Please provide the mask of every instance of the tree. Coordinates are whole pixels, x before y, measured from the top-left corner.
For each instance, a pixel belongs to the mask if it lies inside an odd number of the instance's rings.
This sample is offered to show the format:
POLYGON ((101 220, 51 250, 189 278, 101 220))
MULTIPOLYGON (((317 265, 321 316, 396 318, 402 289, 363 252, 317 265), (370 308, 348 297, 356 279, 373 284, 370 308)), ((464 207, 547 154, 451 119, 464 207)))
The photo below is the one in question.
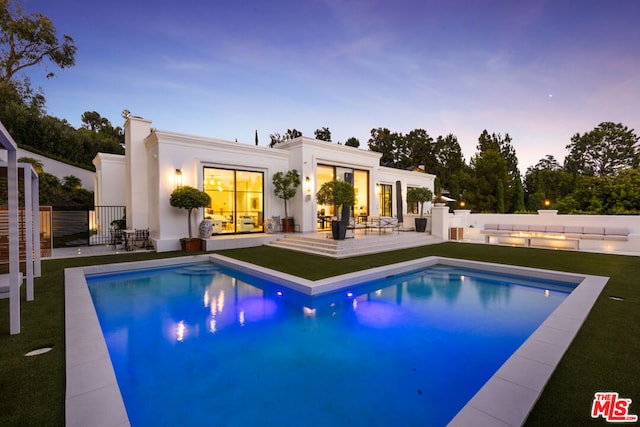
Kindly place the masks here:
POLYGON ((397 160, 395 166, 402 169, 415 168, 423 164, 427 168, 433 167, 435 160, 434 148, 435 147, 433 138, 423 129, 414 129, 407 134, 396 144, 398 153, 396 157, 397 160))
POLYGON ((485 129, 479 137, 477 148, 479 152, 472 160, 472 168, 476 169, 473 173, 475 180, 475 199, 482 204, 482 210, 488 211, 513 212, 516 207, 523 207, 523 198, 518 189, 522 184, 515 150, 511 144, 511 138, 508 134, 502 135, 494 133, 490 134, 485 129), (501 187, 498 186, 498 181, 501 181, 501 187))
POLYGON ((269 147, 272 148, 276 145, 287 140, 290 140, 302 136, 301 132, 294 128, 295 129, 288 129, 286 133, 282 136, 278 133, 270 134, 270 142, 269 147))
POLYGON ((419 204, 419 212, 421 218, 423 215, 423 209, 424 203, 432 200, 433 194, 431 190, 425 187, 413 187, 407 189, 407 203, 411 205, 415 204, 419 204))
POLYGON ((475 210, 482 212, 498 212, 501 206, 504 212, 504 182, 507 177, 507 168, 506 161, 498 151, 492 148, 480 154, 476 154, 471 160, 471 168, 473 172, 472 186, 467 193, 470 205, 475 210), (500 197, 502 201, 498 201, 500 197))
POLYGON ((20 157, 22 158, 18 158, 18 162, 23 163, 28 163, 32 165, 34 169, 37 174, 41 174, 44 170, 42 162, 36 159, 29 157, 20 157))
POLYGON ((351 137, 345 142, 345 146, 348 146, 357 148, 360 146, 360 142, 358 138, 352 137, 351 137))
POLYGON ((620 123, 604 122, 591 131, 581 135, 577 133, 571 139, 572 143, 565 147, 571 151, 564 162, 565 170, 574 174, 590 176, 603 176, 615 174, 624 169, 635 168, 640 164, 640 157, 637 146, 640 139, 631 128, 631 131, 620 123))
POLYGON ((528 168, 525 174, 524 181, 524 187, 526 203, 526 208, 531 211, 535 211, 543 208, 545 200, 556 202, 574 191, 576 181, 571 173, 566 172, 552 155, 547 155, 534 166, 528 168))
POLYGON ((82 126, 83 128, 92 130, 97 132, 107 125, 111 125, 107 119, 102 117, 99 113, 95 111, 86 112, 81 116, 81 120, 83 124, 82 126))
MULTIPOLYGON (((63 69, 75 65, 75 54, 77 49, 72 38, 67 35, 63 35, 63 42, 58 40, 55 27, 50 19, 39 13, 26 15, 16 0, 0 0, 0 88, 13 85, 16 74, 25 69, 39 64, 46 60, 63 69)), ((54 73, 48 72, 47 77, 52 77, 54 73)))
POLYGON ((270 134, 270 142, 269 147, 272 148, 276 145, 282 142, 283 140, 282 136, 278 133, 273 133, 275 134, 270 134))
POLYGON ((429 165, 425 163, 426 172, 432 173, 439 176, 443 187, 449 190, 451 195, 455 198, 458 198, 460 189, 460 177, 465 173, 468 168, 463 157, 461 148, 456 136, 452 134, 449 134, 444 137, 438 136, 435 142, 433 153, 434 155, 433 164, 429 165), (456 186, 459 192, 453 191, 456 186))
POLYGON ((181 186, 174 190, 171 195, 169 201, 171 206, 186 209, 188 216, 188 235, 190 240, 192 238, 191 215, 193 210, 198 208, 207 206, 211 204, 210 196, 205 192, 193 187, 187 186, 181 186))
POLYGON ((399 141, 402 138, 400 134, 393 132, 386 128, 371 129, 371 137, 368 142, 368 147, 370 151, 379 152, 383 154, 380 160, 381 165, 388 166, 395 166, 397 157, 399 141))
POLYGON ((319 140, 330 142, 332 141, 331 137, 331 133, 328 127, 323 127, 320 129, 315 129, 314 134, 316 139, 319 140))
POLYGON ((285 140, 291 140, 302 136, 302 133, 296 129, 295 128, 293 129, 288 129, 287 132, 284 137, 285 140))
POLYGON ((275 173, 272 178, 272 183, 274 187, 274 194, 284 200, 285 218, 289 218, 287 208, 287 201, 296 196, 297 188, 301 183, 299 174, 296 169, 293 169, 286 172, 287 173, 279 172, 275 173))
POLYGON ((73 175, 68 175, 63 178, 62 185, 63 189, 67 191, 73 191, 82 188, 82 183, 81 179, 73 175))
POLYGON ((350 207, 354 204, 355 198, 355 192, 353 186, 348 182, 341 180, 332 180, 324 183, 316 194, 317 203, 323 205, 332 205, 341 210, 340 221, 344 224, 348 223, 350 215, 350 207))

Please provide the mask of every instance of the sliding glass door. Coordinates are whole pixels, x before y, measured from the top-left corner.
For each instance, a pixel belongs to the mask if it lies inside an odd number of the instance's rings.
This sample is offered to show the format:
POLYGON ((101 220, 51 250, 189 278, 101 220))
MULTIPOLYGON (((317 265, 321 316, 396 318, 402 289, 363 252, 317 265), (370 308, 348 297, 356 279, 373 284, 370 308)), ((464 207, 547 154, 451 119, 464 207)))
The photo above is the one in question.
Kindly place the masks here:
POLYGON ((257 232, 263 231, 264 215, 263 211, 264 197, 264 181, 262 172, 256 172, 239 170, 204 167, 204 190, 211 198, 211 205, 205 208, 205 216, 210 217, 214 225, 213 234, 221 234, 257 232))
MULTIPOLYGON (((369 172, 365 170, 360 170, 352 168, 324 165, 319 164, 317 167, 316 180, 318 190, 325 182, 329 182, 335 179, 348 182, 354 187, 355 197, 355 201, 351 211, 352 215, 359 221, 366 221, 369 211, 369 172)), ((334 206, 324 205, 318 205, 318 209, 317 213, 318 219, 318 230, 326 229, 330 228, 330 218, 336 215, 334 206)))

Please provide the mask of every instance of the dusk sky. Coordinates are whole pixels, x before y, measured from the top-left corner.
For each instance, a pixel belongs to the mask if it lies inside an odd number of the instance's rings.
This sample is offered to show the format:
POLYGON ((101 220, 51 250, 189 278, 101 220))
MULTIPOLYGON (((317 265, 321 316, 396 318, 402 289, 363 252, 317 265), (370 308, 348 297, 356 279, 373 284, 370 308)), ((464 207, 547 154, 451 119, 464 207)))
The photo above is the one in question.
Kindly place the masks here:
POLYGON ((499 1, 340 0, 256 1, 187 0, 166 2, 144 0, 20 0, 27 12, 40 12, 53 20, 59 35, 72 35, 78 48, 75 67, 63 70, 48 66, 57 76, 44 80, 45 68, 29 70, 33 85, 44 88, 48 113, 79 127, 84 111, 96 111, 119 127, 123 108, 152 121, 153 128, 254 144, 254 132, 258 131, 260 145, 268 145, 269 134, 295 128, 312 138, 316 129, 329 126, 334 143, 355 136, 366 149, 371 129, 381 127, 404 133, 421 127, 434 137, 451 133, 457 136, 467 161, 475 153, 478 136, 485 128, 491 133, 511 134, 522 172, 549 153, 562 162, 572 134, 588 132, 604 121, 620 122, 640 133, 640 0, 588 1, 563 0, 499 1))

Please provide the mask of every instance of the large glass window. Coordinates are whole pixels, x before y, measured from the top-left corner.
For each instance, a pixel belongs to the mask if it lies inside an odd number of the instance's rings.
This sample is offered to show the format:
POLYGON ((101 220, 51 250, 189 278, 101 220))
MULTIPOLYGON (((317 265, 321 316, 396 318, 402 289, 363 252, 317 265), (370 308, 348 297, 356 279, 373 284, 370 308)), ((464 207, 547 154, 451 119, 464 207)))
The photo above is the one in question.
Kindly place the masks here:
POLYGON ((368 195, 369 191, 369 175, 368 171, 358 170, 354 170, 354 189, 355 193, 354 216, 359 222, 366 222, 369 214, 369 199, 368 195))
MULTIPOLYGON (((355 198, 355 202, 351 213, 358 221, 366 221, 369 210, 369 175, 368 171, 350 168, 325 165, 318 165, 316 175, 317 190, 326 182, 329 182, 335 179, 339 180, 343 180, 354 186, 355 198)), ((334 206, 322 205, 318 205, 318 229, 325 229, 330 227, 330 218, 335 215, 334 206)))
POLYGON ((205 209, 205 216, 210 217, 214 225, 213 234, 258 232, 263 231, 263 202, 264 198, 263 173, 238 170, 233 170, 204 167, 204 190, 211 198, 211 205, 205 209))
POLYGON ((393 197, 392 192, 393 186, 388 184, 380 184, 380 216, 392 216, 392 211, 393 197))

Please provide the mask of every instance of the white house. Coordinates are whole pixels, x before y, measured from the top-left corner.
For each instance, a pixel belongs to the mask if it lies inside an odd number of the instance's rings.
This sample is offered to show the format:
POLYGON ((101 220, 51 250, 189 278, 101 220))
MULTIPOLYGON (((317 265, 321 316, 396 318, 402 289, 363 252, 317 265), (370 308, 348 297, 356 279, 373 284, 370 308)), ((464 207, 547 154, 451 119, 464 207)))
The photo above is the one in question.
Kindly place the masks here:
POLYGON ((286 141, 270 148, 151 129, 151 121, 136 117, 129 117, 124 124, 126 147, 126 156, 99 153, 93 161, 96 167, 95 190, 96 205, 126 205, 127 228, 149 228, 156 251, 179 250, 179 239, 188 235, 185 210, 170 206, 169 199, 172 192, 178 185, 187 185, 201 189, 211 195, 212 205, 200 210, 195 225, 206 216, 211 217, 214 223, 214 235, 267 233, 270 218, 285 215, 284 202, 273 194, 272 175, 294 169, 299 172, 302 183, 295 197, 288 202, 287 213, 294 218, 300 232, 315 232, 327 226, 326 218, 333 214, 333 207, 317 205, 315 194, 323 183, 335 179, 343 179, 353 184, 356 194, 354 216, 359 219, 368 216, 396 216, 407 213, 406 196, 407 187, 426 187, 433 190, 435 176, 426 173, 389 168, 380 166, 381 154, 304 137, 286 141))

